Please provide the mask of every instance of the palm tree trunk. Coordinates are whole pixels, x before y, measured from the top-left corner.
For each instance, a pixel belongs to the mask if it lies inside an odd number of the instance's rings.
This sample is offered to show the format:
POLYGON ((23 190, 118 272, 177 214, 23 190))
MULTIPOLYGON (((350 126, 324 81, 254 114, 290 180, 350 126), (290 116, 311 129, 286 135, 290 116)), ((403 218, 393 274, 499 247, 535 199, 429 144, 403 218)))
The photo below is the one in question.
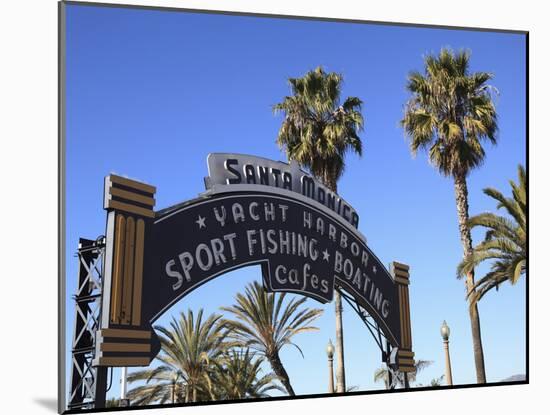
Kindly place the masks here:
POLYGON ((279 357, 278 353, 274 353, 273 355, 265 356, 267 357, 274 372, 278 377, 290 396, 295 396, 295 393, 290 383, 289 377, 279 357))
POLYGON ((341 393, 345 392, 345 378, 344 355, 343 325, 342 320, 342 301, 341 296, 338 290, 334 290, 335 311, 336 323, 336 342, 335 349, 337 358, 336 379, 336 392, 341 393))
MULTIPOLYGON (((337 359, 336 372, 336 393, 344 393, 346 389, 345 374, 344 353, 343 327, 342 314, 342 301, 341 296, 338 290, 334 291, 336 337, 335 350, 337 359)), ((336 181, 328 171, 322 179, 323 184, 336 194, 337 192, 337 185, 336 181)))
MULTIPOLYGON (((456 204, 458 214, 459 228, 463 250, 463 256, 464 258, 472 253, 472 242, 470 230, 467 224, 469 218, 468 207, 468 190, 465 175, 457 175, 454 179, 456 204)), ((486 383, 483 347, 482 345, 480 321, 477 303, 471 301, 472 296, 468 296, 470 318, 474 352, 477 382, 480 383, 486 383)), ((466 275, 465 283, 468 294, 474 289, 474 270, 466 275)))

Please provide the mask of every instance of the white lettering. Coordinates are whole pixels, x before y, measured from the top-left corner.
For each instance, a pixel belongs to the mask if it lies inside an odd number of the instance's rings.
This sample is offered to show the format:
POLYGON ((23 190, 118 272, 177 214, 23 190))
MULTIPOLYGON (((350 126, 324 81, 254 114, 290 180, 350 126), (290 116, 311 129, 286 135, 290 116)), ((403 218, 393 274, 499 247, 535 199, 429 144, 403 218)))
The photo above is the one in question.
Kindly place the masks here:
POLYGON ((226 215, 226 211, 225 206, 221 206, 221 216, 217 208, 214 208, 214 213, 216 220, 220 223, 222 227, 225 225, 226 215))
POLYGON ((278 265, 276 268, 275 273, 275 277, 280 284, 286 284, 287 280, 279 276, 279 274, 280 270, 283 274, 286 274, 287 272, 286 268, 282 265, 278 265))
POLYGON ((221 239, 217 238, 215 238, 211 240, 211 245, 214 258, 216 265, 220 265, 223 261, 224 264, 226 261, 225 255, 223 254, 224 248, 224 244, 221 239))
POLYGON ((232 207, 232 211, 235 224, 236 223, 240 222, 238 221, 244 222, 245 220, 244 210, 241 204, 237 203, 234 203, 232 207))
POLYGON ((213 257, 210 249, 207 244, 201 243, 197 246, 195 255, 196 257, 197 263, 201 269, 201 270, 206 271, 210 270, 213 264, 213 257), (206 262, 203 261, 203 259, 201 255, 203 252, 206 254, 206 262))
POLYGON ((183 252, 178 256, 183 270, 187 281, 191 281, 191 277, 189 271, 192 269, 194 262, 193 256, 188 252, 183 252))
POLYGON ((224 240, 228 241, 230 245, 230 247, 232 258, 234 261, 236 258, 236 251, 234 243, 234 239, 236 238, 236 233, 232 233, 224 235, 224 240))
POLYGON ((382 314, 384 318, 387 318, 389 313, 389 302, 388 300, 384 300, 382 303, 382 314))
POLYGON ((249 255, 252 256, 254 255, 254 246, 257 242, 255 238, 252 237, 256 234, 256 231, 254 230, 249 230, 246 232, 247 236, 249 251, 249 255))
POLYGON ((249 206, 249 213, 252 219, 256 221, 260 220, 260 216, 256 213, 255 209, 258 207, 258 203, 256 202, 252 202, 249 206))
POLYGON ((166 265, 165 269, 168 276, 172 278, 177 278, 177 282, 175 282, 172 286, 173 290, 177 290, 178 289, 182 286, 183 282, 183 277, 178 271, 172 270, 172 267, 176 264, 174 260, 170 260, 166 265))

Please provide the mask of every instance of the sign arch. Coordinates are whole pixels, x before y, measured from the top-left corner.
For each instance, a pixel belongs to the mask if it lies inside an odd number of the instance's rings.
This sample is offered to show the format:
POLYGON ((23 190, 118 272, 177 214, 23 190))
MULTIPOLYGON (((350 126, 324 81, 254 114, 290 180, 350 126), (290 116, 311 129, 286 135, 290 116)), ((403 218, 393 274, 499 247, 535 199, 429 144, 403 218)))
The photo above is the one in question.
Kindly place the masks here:
POLYGON ((323 303, 332 301, 335 287, 342 290, 368 312, 393 348, 394 365, 403 371, 414 371, 408 295, 408 266, 395 262, 390 273, 366 244, 366 238, 357 230, 359 215, 350 205, 295 165, 235 154, 211 154, 208 158, 210 176, 205 179, 206 189, 198 198, 154 212, 156 190, 153 186, 111 174, 105 178, 104 207, 107 211, 106 247, 102 304, 101 327, 96 336, 95 366, 146 366, 155 358, 160 347, 152 326, 155 320, 176 302, 206 282, 230 271, 253 265, 261 265, 264 286, 269 291, 291 292, 307 296, 323 303))

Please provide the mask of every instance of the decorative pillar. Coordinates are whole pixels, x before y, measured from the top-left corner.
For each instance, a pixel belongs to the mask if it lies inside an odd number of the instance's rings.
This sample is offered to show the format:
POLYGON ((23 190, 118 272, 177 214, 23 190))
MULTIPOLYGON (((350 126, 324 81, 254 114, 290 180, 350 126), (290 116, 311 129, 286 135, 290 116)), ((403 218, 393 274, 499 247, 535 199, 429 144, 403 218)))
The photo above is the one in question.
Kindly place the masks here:
POLYGON ((93 366, 111 366, 120 367, 149 365, 151 358, 153 338, 153 331, 142 318, 143 261, 147 235, 155 214, 154 209, 156 188, 147 184, 114 175, 110 175, 105 178, 104 197, 104 207, 107 211, 107 222, 101 321, 96 337, 96 351, 93 366))
POLYGON ((397 354, 397 369, 405 374, 404 378, 407 379, 407 374, 416 370, 415 366, 414 353, 412 349, 411 321, 410 316, 409 289, 409 266, 398 262, 392 262, 391 267, 391 273, 397 285, 400 320, 400 333, 401 331, 400 345, 397 354))

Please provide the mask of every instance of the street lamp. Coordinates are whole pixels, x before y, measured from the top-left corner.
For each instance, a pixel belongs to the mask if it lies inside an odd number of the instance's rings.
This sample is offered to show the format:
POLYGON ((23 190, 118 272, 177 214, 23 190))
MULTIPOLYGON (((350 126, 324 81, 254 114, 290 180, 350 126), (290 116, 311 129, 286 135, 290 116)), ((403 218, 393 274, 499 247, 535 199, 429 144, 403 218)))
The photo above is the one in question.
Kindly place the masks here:
POLYGON ((453 385, 452 378, 451 364, 449 350, 449 345, 450 329, 447 324, 445 320, 444 320, 442 325, 440 331, 443 341, 445 354, 446 364, 446 377, 447 385, 453 385))
POLYGON ((334 393, 334 386, 333 369, 333 365, 334 347, 330 339, 326 350, 328 359, 329 371, 329 393, 334 393))

